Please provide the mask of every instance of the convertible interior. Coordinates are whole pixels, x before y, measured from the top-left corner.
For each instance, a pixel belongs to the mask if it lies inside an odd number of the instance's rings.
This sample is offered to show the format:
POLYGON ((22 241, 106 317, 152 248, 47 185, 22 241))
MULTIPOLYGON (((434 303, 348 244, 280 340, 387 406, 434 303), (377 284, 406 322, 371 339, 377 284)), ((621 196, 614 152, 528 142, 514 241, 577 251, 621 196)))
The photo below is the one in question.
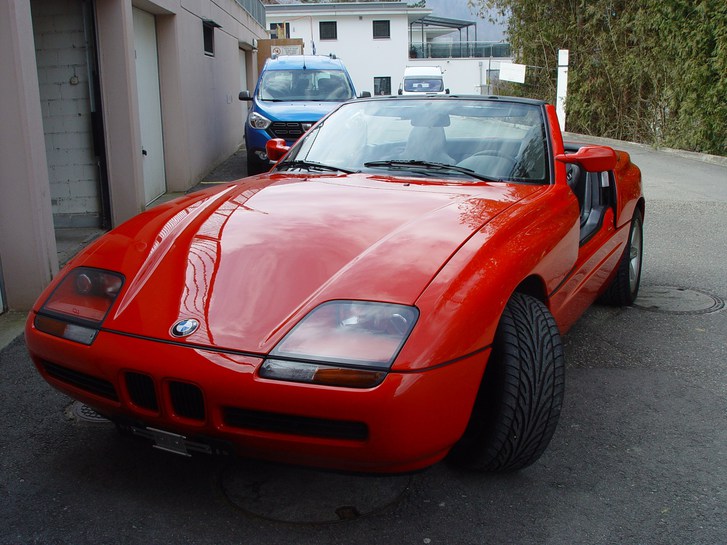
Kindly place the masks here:
MULTIPOLYGON (((615 191, 612 172, 590 172, 575 164, 567 164, 567 181, 578 200, 581 212, 580 218, 581 232, 581 244, 586 243, 602 225, 605 212, 615 201, 615 191)), ((575 153, 585 144, 566 143, 565 147, 566 153, 575 153)))

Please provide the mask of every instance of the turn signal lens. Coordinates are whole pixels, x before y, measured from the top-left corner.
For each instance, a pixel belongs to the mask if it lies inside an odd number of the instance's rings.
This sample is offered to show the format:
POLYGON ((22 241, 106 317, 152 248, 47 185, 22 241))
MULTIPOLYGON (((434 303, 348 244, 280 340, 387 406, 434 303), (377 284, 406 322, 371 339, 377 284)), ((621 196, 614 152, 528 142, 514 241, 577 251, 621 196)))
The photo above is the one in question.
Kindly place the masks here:
POLYGON ((363 369, 352 369, 312 363, 283 361, 271 359, 264 362, 260 370, 260 376, 269 379, 308 383, 355 388, 371 388, 381 383, 387 374, 385 371, 378 371, 363 369))
POLYGON ((278 344, 270 353, 271 358, 265 361, 259 372, 261 377, 277 380, 354 388, 370 388, 382 383, 417 320, 420 312, 415 307, 396 304, 362 301, 341 301, 327 302, 317 307, 302 319, 278 344))
POLYGON ((38 329, 47 333, 85 344, 91 344, 97 332, 123 285, 124 279, 122 275, 113 272, 85 267, 79 267, 69 272, 42 306, 35 320, 35 324, 38 329))
POLYGON ((40 314, 36 316, 34 323, 37 329, 46 333, 84 344, 89 345, 94 341, 98 330, 94 328, 78 325, 40 314))

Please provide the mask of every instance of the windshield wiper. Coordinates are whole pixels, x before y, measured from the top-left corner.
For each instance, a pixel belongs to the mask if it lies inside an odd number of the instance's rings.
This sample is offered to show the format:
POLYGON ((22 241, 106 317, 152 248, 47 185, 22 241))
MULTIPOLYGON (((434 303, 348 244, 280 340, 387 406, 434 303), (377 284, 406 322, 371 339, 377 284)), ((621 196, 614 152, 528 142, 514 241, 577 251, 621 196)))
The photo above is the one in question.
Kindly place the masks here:
POLYGON ((278 165, 278 170, 286 168, 293 169, 300 168, 298 169, 327 171, 342 172, 348 174, 354 174, 356 171, 351 170, 340 167, 333 166, 320 163, 301 160, 284 161, 278 165))
POLYGON ((384 160, 382 161, 365 162, 363 166, 372 168, 383 167, 402 169, 411 169, 411 167, 443 171, 457 172, 477 179, 482 181, 493 182, 500 182, 504 179, 485 176, 480 174, 473 170, 468 168, 444 163, 415 160, 384 160))

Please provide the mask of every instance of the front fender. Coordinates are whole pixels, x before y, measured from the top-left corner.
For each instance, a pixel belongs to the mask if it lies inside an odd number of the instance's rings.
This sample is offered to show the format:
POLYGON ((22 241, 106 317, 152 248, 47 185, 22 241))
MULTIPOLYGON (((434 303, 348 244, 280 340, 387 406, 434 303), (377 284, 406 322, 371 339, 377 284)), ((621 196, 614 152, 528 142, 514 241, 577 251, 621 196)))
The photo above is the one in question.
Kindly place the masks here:
POLYGON ((420 310, 420 319, 394 365, 394 369, 420 369, 453 361, 489 346, 492 342, 500 317, 509 298, 523 280, 534 275, 541 279, 548 294, 563 281, 577 260, 579 240, 578 218, 579 212, 577 201, 566 185, 552 185, 520 202, 494 218, 465 243, 441 270, 417 300, 416 305, 420 310))

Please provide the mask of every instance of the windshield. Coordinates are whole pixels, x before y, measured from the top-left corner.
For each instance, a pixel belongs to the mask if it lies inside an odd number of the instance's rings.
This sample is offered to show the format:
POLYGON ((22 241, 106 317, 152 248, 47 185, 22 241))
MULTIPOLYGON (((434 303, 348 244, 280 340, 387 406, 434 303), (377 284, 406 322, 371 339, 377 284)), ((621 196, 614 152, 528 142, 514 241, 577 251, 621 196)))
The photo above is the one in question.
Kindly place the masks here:
MULTIPOLYGON (((489 100, 437 99, 428 98, 358 101, 344 104, 308 133, 291 151, 285 161, 312 162, 348 171, 376 172, 394 176, 427 176, 467 178, 466 172, 470 171, 482 179, 539 183, 547 183, 549 171, 546 156, 546 140, 542 108, 535 104, 489 100), (454 169, 443 169, 442 165, 458 167, 454 169)), ((477 181, 476 177, 470 175, 470 181, 477 181)))
POLYGON ((294 69, 296 70, 267 70, 263 73, 258 92, 260 100, 287 101, 323 101, 340 102, 348 100, 354 97, 354 91, 342 70, 333 70, 294 69))
POLYGON ((440 92, 444 91, 444 84, 442 78, 428 78, 424 77, 414 78, 409 77, 404 79, 404 90, 408 92, 420 92, 427 93, 440 92))

